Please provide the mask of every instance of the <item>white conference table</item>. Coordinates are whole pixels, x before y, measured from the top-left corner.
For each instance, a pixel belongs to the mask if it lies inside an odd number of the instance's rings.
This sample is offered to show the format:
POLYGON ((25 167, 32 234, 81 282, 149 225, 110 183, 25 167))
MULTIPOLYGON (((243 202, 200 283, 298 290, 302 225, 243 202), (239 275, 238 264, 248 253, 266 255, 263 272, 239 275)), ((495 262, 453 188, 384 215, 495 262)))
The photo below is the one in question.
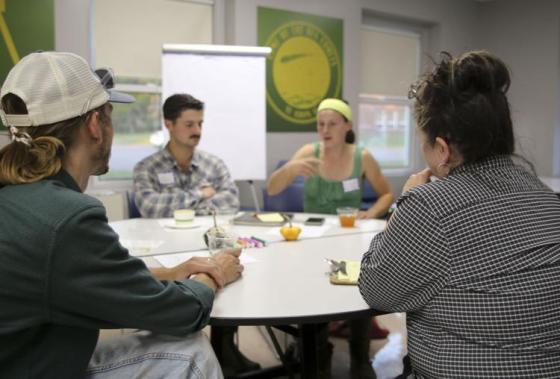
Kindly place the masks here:
MULTIPOLYGON (((302 378, 316 378, 317 359, 315 352, 317 324, 330 321, 361 317, 380 313, 369 308, 360 295, 357 286, 331 285, 327 273, 329 267, 323 258, 359 260, 370 244, 372 237, 384 228, 386 222, 378 220, 358 221, 355 228, 340 228, 337 217, 321 215, 327 219, 323 226, 302 226, 303 230, 300 240, 289 242, 283 240, 279 233, 279 227, 245 226, 231 226, 231 231, 239 236, 254 236, 268 241, 267 247, 243 249, 242 257, 245 269, 241 279, 227 286, 217 294, 211 315, 211 325, 277 325, 298 324, 300 328, 302 348, 301 352, 302 378)), ((151 265, 172 265, 195 255, 203 256, 208 254, 201 235, 213 224, 209 217, 197 217, 195 221, 202 226, 192 229, 173 229, 163 226, 172 220, 152 219, 134 219, 112 222, 111 225, 119 235, 122 244, 130 249, 132 255, 142 256, 151 265)), ((294 214, 294 223, 299 226, 310 214, 294 214)), ((219 224, 226 224, 231 217, 219 219, 219 224)))

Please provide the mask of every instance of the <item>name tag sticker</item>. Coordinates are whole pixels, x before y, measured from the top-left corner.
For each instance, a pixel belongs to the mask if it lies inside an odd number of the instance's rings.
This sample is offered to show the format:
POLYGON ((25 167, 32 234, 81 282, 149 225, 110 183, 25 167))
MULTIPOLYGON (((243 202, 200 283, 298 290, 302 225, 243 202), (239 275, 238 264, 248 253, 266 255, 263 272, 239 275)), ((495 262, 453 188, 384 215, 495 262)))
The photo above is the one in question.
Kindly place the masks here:
POLYGON ((173 184, 175 181, 174 176, 172 172, 167 172, 169 173, 159 173, 158 176, 158 180, 162 185, 173 184))
POLYGON ((360 189, 359 184, 359 182, 357 178, 351 178, 353 179, 344 180, 342 183, 344 192, 349 192, 356 191, 360 189))

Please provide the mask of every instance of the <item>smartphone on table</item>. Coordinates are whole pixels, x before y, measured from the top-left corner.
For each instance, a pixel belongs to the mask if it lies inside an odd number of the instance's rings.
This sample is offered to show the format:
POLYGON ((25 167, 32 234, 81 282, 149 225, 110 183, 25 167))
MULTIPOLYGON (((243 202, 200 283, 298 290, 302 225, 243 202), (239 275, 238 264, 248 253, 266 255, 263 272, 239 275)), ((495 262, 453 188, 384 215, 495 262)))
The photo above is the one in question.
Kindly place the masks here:
POLYGON ((303 223, 306 225, 316 226, 320 226, 324 224, 325 220, 324 218, 320 217, 310 217, 303 223))

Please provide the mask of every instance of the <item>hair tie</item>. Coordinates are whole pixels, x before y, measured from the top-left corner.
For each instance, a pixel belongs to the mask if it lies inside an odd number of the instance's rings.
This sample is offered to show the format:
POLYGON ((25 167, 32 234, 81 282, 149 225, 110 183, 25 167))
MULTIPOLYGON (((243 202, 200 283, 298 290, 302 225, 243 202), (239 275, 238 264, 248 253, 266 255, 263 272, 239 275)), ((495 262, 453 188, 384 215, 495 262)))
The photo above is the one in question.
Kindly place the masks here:
POLYGON ((9 126, 9 128, 11 135, 11 141, 14 142, 19 142, 23 143, 28 146, 31 146, 31 144, 33 140, 31 136, 26 132, 21 131, 15 127, 13 126, 9 126))

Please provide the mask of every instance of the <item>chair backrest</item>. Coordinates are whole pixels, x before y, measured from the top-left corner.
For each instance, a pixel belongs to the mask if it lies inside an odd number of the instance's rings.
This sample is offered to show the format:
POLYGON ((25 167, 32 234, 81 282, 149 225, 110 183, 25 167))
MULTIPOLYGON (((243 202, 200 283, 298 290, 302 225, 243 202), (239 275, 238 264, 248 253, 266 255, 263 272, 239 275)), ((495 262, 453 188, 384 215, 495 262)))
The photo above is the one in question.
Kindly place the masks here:
MULTIPOLYGON (((303 212, 303 199, 304 177, 299 176, 279 194, 271 196, 267 194, 266 189, 263 189, 263 207, 265 211, 284 212, 303 212)), ((279 168, 287 162, 287 160, 280 160, 277 164, 276 169, 279 168)))
POLYGON ((362 202, 360 208, 363 210, 369 209, 377 200, 378 199, 378 195, 372 187, 367 179, 363 179, 362 192, 362 202))
MULTIPOLYGON (((286 212, 303 212, 303 194, 304 178, 299 176, 279 194, 272 196, 268 195, 265 188, 263 191, 263 206, 265 211, 286 212)), ((360 208, 363 210, 369 209, 378 199, 378 195, 372 187, 367 179, 364 179, 362 189, 362 201, 360 208)), ((280 160, 277 164, 276 169, 277 169, 284 165, 288 160, 280 160)))
POLYGON ((130 218, 140 218, 142 217, 135 203, 134 197, 134 193, 131 191, 127 191, 128 214, 129 219, 130 218))
POLYGON ((111 191, 91 191, 87 194, 94 197, 101 201, 104 206, 106 210, 106 215, 109 221, 109 222, 122 220, 127 219, 127 207, 125 195, 123 192, 111 191))

